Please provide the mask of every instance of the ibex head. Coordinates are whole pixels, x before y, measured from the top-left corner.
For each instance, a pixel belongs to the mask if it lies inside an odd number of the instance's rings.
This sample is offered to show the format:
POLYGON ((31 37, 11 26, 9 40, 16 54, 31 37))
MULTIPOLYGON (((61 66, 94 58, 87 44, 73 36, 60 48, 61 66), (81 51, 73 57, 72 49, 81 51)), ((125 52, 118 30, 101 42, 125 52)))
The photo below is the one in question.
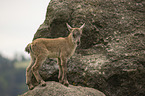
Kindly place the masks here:
POLYGON ((72 32, 69 34, 72 34, 73 42, 78 45, 80 45, 80 40, 82 32, 82 30, 85 25, 85 23, 79 28, 72 28, 67 22, 66 24, 67 26, 69 31, 72 32))

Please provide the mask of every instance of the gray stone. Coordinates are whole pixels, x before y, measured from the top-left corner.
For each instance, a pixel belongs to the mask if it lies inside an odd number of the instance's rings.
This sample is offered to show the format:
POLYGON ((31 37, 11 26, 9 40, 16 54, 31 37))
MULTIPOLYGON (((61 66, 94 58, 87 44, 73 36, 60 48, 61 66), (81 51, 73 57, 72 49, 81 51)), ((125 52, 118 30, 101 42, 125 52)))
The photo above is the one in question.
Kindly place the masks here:
MULTIPOLYGON (((49 38, 64 37, 69 34, 67 30, 66 23, 68 23, 73 27, 80 27, 82 23, 86 23, 81 40, 81 46, 78 46, 75 54, 68 62, 68 80, 71 85, 77 85, 95 88, 103 92, 108 96, 145 96, 145 70, 145 59, 144 61, 145 55, 145 17, 145 9, 144 0, 51 0, 47 9, 46 18, 44 22, 38 29, 34 36, 33 40, 40 38, 49 38)), ((56 60, 51 59, 47 59, 46 61, 39 71, 41 75, 45 81, 58 81, 57 77, 58 75, 58 68, 56 60)), ((34 77, 33 81, 36 86, 38 85, 34 77)))
POLYGON ((47 82, 47 83, 46 87, 42 87, 40 86, 34 87, 36 88, 32 90, 25 93, 21 95, 18 96, 106 96, 106 95, 99 91, 95 89, 91 88, 83 87, 79 86, 75 86, 71 85, 68 87, 65 86, 59 83, 51 81, 52 82, 47 82))

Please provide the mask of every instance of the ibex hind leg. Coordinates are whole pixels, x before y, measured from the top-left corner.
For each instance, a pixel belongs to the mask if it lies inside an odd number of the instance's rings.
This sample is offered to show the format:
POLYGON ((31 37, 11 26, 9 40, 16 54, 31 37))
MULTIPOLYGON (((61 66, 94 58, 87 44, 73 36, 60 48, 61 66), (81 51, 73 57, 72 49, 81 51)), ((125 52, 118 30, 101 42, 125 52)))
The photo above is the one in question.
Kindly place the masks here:
POLYGON ((29 66, 27 67, 26 72, 26 83, 28 86, 29 90, 31 90, 35 87, 34 86, 32 83, 32 76, 33 74, 31 68, 34 64, 35 63, 35 59, 31 57, 31 62, 29 66))
POLYGON ((42 85, 42 86, 46 86, 46 84, 44 80, 42 78, 39 73, 39 69, 40 67, 46 59, 48 57, 46 56, 43 54, 44 55, 39 55, 36 59, 36 61, 34 65, 32 67, 32 71, 38 83, 42 85))

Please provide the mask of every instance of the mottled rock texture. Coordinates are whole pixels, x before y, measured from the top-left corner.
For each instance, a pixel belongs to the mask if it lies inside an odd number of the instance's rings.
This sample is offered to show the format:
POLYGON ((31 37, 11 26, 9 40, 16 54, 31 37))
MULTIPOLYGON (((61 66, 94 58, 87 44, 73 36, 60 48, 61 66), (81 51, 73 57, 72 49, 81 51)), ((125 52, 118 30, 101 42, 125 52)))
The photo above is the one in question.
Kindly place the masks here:
POLYGON ((37 86, 36 88, 23 94, 24 95, 19 95, 22 96, 106 96, 106 95, 99 91, 95 89, 91 88, 83 87, 79 86, 75 86, 71 85, 68 87, 65 86, 59 83, 51 81, 52 82, 47 82, 47 83, 46 87, 37 86))
MULTIPOLYGON (((83 86, 90 87, 97 89, 103 92, 108 96, 145 96, 145 58, 145 1, 143 0, 52 0, 49 4, 47 9, 46 18, 44 22, 38 29, 34 36, 34 40, 38 38, 49 38, 64 37, 69 34, 66 25, 67 22, 73 27, 80 27, 84 22, 86 25, 84 29, 83 34, 81 40, 81 45, 77 49, 75 54, 68 62, 68 80, 70 84, 83 86)), ((44 64, 40 70, 40 73, 44 80, 48 81, 52 80, 54 81, 58 81, 57 77, 58 75, 58 66, 55 59, 48 59, 44 64)), ((35 79, 32 81, 37 85, 38 85, 35 79)))

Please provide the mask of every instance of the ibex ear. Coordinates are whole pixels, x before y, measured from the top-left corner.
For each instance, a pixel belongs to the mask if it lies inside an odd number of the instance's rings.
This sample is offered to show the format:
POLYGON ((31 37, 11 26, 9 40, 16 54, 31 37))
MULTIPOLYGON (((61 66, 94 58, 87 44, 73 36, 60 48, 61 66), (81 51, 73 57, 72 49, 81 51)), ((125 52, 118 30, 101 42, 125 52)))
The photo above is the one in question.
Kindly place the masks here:
POLYGON ((85 26, 85 22, 80 28, 81 29, 85 26))
POLYGON ((71 31, 72 27, 67 23, 66 23, 68 30, 71 31))

